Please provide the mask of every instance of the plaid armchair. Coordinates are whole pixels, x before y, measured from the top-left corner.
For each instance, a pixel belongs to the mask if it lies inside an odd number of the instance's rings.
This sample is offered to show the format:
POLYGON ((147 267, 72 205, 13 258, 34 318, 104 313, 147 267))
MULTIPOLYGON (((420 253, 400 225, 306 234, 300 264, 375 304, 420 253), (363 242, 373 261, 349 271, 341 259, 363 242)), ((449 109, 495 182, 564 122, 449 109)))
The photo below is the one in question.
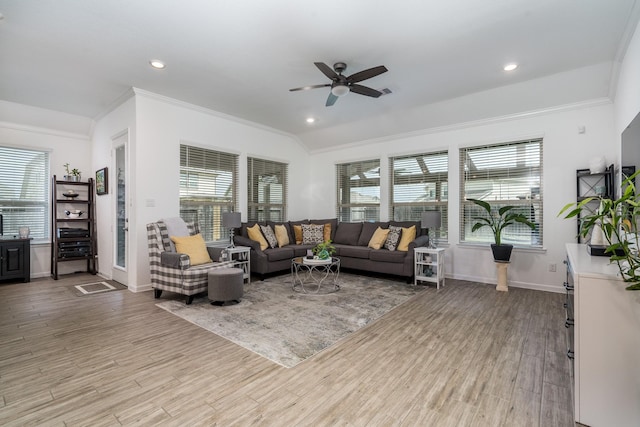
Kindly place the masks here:
MULTIPOLYGON (((154 223, 147 224, 148 247, 150 263, 151 280, 155 298, 159 298, 164 290, 181 294, 186 296, 186 304, 191 304, 195 295, 208 290, 208 272, 212 269, 234 267, 234 261, 216 262, 192 266, 188 255, 176 252, 171 244, 166 224, 162 220, 154 223)), ((185 223, 190 235, 199 234, 199 229, 197 223, 185 223)), ((219 250, 217 251, 213 248, 206 248, 213 260, 218 259, 219 250)))

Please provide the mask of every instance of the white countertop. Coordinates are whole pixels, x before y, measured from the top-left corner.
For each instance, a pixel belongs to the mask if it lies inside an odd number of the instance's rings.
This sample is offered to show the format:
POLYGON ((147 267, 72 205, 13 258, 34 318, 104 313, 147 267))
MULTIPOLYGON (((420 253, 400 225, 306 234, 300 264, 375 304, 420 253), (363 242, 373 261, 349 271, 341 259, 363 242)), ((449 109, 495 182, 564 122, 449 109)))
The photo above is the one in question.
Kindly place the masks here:
POLYGON ((592 256, 588 254, 586 244, 568 243, 566 247, 567 252, 572 268, 574 272, 581 275, 612 280, 622 280, 620 276, 618 267, 615 263, 611 263, 608 256, 592 256))

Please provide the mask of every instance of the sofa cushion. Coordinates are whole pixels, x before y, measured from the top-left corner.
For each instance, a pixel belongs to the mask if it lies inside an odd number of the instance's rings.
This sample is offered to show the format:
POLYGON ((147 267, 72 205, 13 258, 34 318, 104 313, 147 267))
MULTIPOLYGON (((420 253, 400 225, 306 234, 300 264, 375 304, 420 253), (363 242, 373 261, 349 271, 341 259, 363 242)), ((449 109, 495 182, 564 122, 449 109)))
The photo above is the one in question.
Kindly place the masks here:
POLYGON ((259 243, 260 247, 263 251, 269 247, 268 243, 264 237, 260 228, 260 225, 256 223, 253 227, 248 227, 247 230, 248 236, 250 239, 259 243))
POLYGON ((302 232, 302 244, 308 244, 313 245, 324 242, 324 224, 301 224, 302 232))
POLYGON ((397 251, 404 251, 404 252, 408 251, 409 245, 416 237, 416 226, 412 226, 408 228, 402 228, 402 232, 401 235, 400 240, 397 247, 397 251))
POLYGON ((314 224, 320 224, 325 225, 325 230, 324 228, 325 233, 325 237, 324 241, 329 240, 333 241, 335 237, 335 233, 338 225, 338 221, 336 217, 331 219, 313 219, 309 220, 309 223, 314 224), (329 224, 329 227, 326 227, 327 224, 329 224))
POLYGON ((187 254, 190 259, 190 265, 194 266, 209 263, 213 262, 212 261, 206 248, 206 244, 200 233, 193 236, 182 236, 184 237, 174 236, 169 237, 174 242, 177 252, 180 253, 187 254))
POLYGON ((358 241, 358 246, 367 246, 378 227, 384 229, 388 228, 388 222, 364 222, 362 225, 362 229, 358 241))
POLYGON ((278 247, 278 241, 274 232, 273 228, 269 225, 261 225, 260 228, 266 240, 269 245, 269 247, 273 248, 278 247))
POLYGON ((335 235, 334 242, 339 244, 343 244, 347 245, 356 246, 358 245, 358 240, 361 233, 362 227, 362 222, 352 223, 346 222, 342 222, 338 224, 338 226, 335 235))
POLYGON ((371 250, 369 255, 369 259, 373 261, 380 262, 385 262, 400 263, 404 262, 407 252, 395 251, 391 251, 384 249, 378 250, 371 250))
POLYGON ((402 228, 400 227, 389 225, 389 232, 386 240, 383 247, 393 252, 396 248, 400 239, 401 231, 402 233, 402 228))
POLYGON ((422 234, 421 221, 390 221, 389 223, 390 227, 391 225, 404 228, 410 228, 411 226, 415 226, 416 230, 416 236, 418 236, 422 234))
POLYGON ((297 257, 302 257, 307 255, 307 250, 311 250, 315 245, 306 245, 300 244, 302 245, 290 245, 289 247, 293 249, 294 251, 294 256, 297 257))
POLYGON ((389 229, 385 229, 378 227, 368 243, 368 247, 378 251, 382 247, 386 240, 387 236, 389 233, 389 229))
POLYGON ((279 247, 283 247, 289 245, 290 241, 289 239, 288 226, 287 226, 283 224, 277 224, 276 223, 274 232, 277 240, 278 246, 279 247))
POLYGON ((239 234, 244 237, 249 237, 247 229, 256 225, 256 224, 261 225, 266 225, 264 224, 266 223, 262 222, 250 221, 252 222, 242 223, 242 224, 240 228, 241 230, 239 234))
POLYGON ((357 258, 368 259, 370 252, 375 252, 367 247, 351 245, 340 246, 339 255, 345 257, 357 258))
POLYGON ((289 239, 291 244, 302 244, 302 233, 301 224, 309 224, 308 220, 303 220, 299 221, 289 221, 289 239))
POLYGON ((264 251, 264 252, 267 257, 268 261, 272 262, 273 261, 278 261, 288 259, 292 259, 294 256, 294 252, 293 248, 289 247, 284 247, 282 248, 271 248, 264 251))

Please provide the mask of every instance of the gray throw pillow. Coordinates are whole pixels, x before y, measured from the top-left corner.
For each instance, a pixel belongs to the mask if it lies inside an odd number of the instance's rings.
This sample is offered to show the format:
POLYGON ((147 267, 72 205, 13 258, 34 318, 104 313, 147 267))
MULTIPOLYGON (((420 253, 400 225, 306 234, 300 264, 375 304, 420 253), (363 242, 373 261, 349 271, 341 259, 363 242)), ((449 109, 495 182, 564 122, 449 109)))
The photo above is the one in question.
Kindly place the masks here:
POLYGON ((402 229, 401 227, 393 226, 389 226, 389 232, 387 238, 385 242, 384 247, 390 251, 395 251, 399 240, 401 235, 402 229))
POLYGON ((264 236, 268 243, 271 248, 275 248, 279 246, 278 245, 277 239, 273 230, 271 226, 267 225, 265 226, 261 225, 260 228, 264 236))

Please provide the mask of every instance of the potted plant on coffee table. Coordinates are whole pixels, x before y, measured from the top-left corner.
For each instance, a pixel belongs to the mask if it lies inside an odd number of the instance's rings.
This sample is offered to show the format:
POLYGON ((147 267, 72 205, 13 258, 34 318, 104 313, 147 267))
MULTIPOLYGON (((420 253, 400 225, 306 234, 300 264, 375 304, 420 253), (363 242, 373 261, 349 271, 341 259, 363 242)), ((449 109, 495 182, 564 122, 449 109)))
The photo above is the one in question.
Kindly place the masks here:
POLYGON ((489 227, 493 234, 495 243, 491 244, 491 247, 495 261, 509 262, 513 246, 514 245, 502 243, 502 232, 507 227, 519 223, 528 226, 531 230, 535 230, 535 224, 528 219, 522 212, 513 211, 518 207, 509 205, 498 208, 494 208, 486 201, 475 199, 467 199, 486 211, 486 216, 478 217, 473 217, 472 220, 476 221, 472 228, 472 233, 484 227, 489 227))
POLYGON ((331 240, 326 241, 318 244, 312 249, 313 254, 320 259, 328 259, 336 253, 335 246, 331 245, 331 240))

